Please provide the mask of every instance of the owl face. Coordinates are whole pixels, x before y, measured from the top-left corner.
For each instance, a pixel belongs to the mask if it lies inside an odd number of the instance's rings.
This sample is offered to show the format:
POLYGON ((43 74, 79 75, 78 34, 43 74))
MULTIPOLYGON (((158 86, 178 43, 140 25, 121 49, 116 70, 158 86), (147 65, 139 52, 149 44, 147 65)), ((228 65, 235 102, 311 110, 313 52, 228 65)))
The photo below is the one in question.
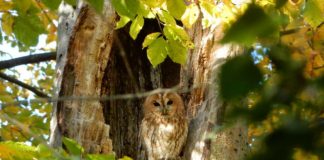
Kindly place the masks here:
POLYGON ((155 94, 147 97, 144 103, 144 108, 145 114, 149 114, 153 113, 159 115, 167 117, 169 116, 173 116, 176 114, 180 114, 182 113, 184 109, 182 100, 180 96, 176 93, 172 92, 169 92, 165 93, 155 94))

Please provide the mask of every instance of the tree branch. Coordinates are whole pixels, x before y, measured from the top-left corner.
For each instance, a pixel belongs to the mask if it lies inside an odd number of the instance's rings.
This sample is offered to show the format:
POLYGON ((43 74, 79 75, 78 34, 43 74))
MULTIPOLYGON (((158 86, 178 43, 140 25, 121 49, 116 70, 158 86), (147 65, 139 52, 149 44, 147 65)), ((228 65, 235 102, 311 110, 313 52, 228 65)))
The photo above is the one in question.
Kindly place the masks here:
POLYGON ((288 30, 280 31, 280 34, 279 32, 280 36, 283 36, 296 33, 303 27, 299 27, 297 28, 290 29, 288 30))
POLYGON ((37 96, 45 98, 49 98, 50 97, 46 94, 40 91, 36 88, 29 85, 23 82, 9 76, 1 72, 0 73, 0 78, 1 78, 10 82, 18 85, 22 87, 31 91, 37 95, 37 96))
POLYGON ((24 64, 35 63, 43 62, 44 61, 55 60, 56 56, 56 52, 47 52, 49 53, 35 54, 31 55, 17 58, 12 59, 3 61, 0 61, 0 70, 3 69, 9 68, 20 65, 24 64))

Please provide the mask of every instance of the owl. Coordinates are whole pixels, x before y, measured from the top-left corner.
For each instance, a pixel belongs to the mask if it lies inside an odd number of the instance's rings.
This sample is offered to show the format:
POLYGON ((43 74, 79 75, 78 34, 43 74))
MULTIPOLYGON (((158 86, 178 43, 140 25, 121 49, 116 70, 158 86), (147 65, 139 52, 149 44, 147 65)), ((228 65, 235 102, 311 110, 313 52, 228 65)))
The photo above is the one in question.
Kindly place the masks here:
POLYGON ((183 102, 181 98, 177 93, 171 92, 167 92, 162 94, 155 94, 147 97, 144 103, 143 107, 144 113, 144 117, 141 124, 140 133, 141 138, 144 146, 148 155, 148 160, 175 159, 179 158, 179 155, 184 144, 186 140, 188 131, 188 124, 187 119, 185 115, 185 111, 183 102))

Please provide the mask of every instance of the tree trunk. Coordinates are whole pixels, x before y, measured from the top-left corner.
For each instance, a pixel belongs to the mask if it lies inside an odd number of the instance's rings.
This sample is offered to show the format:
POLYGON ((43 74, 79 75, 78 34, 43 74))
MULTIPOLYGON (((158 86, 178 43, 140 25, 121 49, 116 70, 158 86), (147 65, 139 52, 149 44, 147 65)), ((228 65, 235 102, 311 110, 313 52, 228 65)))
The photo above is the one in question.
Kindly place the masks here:
MULTIPOLYGON (((105 1, 105 11, 101 16, 80 1, 79 6, 75 12, 69 5, 65 5, 63 1, 60 7, 59 28, 58 32, 57 77, 57 95, 60 97, 81 97, 88 96, 97 97, 101 95, 101 87, 104 73, 107 63, 112 44, 113 31, 115 20, 115 14, 109 1, 105 1)), ((50 142, 53 146, 57 146, 61 145, 61 136, 64 136, 75 139, 83 146, 86 152, 97 153, 108 153, 112 151, 112 145, 109 136, 110 125, 105 124, 102 104, 97 100, 84 101, 82 100, 71 100, 67 101, 60 101, 54 104, 53 117, 51 123, 51 135, 50 142)))
POLYGON ((217 42, 222 36, 223 31, 221 26, 203 30, 199 22, 189 31, 195 44, 195 49, 188 53, 188 60, 186 65, 182 66, 174 63, 169 59, 154 69, 149 62, 146 55, 146 51, 141 49, 141 45, 146 35, 160 30, 156 20, 146 20, 145 24, 136 41, 132 40, 128 34, 129 27, 119 30, 113 30, 116 20, 116 16, 109 1, 105 0, 104 14, 100 15, 86 5, 80 2, 75 11, 67 5, 61 4, 60 9, 57 58, 57 97, 74 97, 74 100, 60 101, 54 104, 51 126, 51 136, 50 141, 53 146, 61 146, 61 136, 69 137, 77 140, 84 147, 86 152, 93 153, 104 153, 115 152, 118 157, 129 156, 135 159, 145 159, 145 152, 142 147, 139 137, 139 126, 143 117, 142 110, 143 99, 137 99, 135 95, 132 99, 122 100, 99 101, 98 99, 88 97, 99 97, 120 94, 138 93, 158 88, 168 88, 179 84, 184 89, 196 88, 188 93, 182 93, 190 120, 190 125, 188 139, 183 151, 184 159, 224 159, 228 160, 241 159, 246 151, 247 129, 241 124, 222 132, 215 134, 214 128, 222 125, 225 106, 218 96, 216 81, 219 67, 224 62, 226 58, 235 55, 241 49, 233 45, 221 45, 217 42), (81 98, 87 96, 86 100, 81 98))
POLYGON ((188 56, 188 61, 186 67, 182 68, 182 74, 181 83, 186 87, 196 87, 193 91, 186 95, 185 102, 186 100, 188 115, 191 120, 189 128, 189 133, 186 145, 184 151, 184 155, 185 159, 206 159, 229 160, 243 159, 248 150, 247 141, 247 128, 243 123, 237 124, 223 131, 215 130, 222 126, 224 121, 223 117, 226 109, 226 105, 220 98, 218 91, 218 83, 217 79, 220 66, 224 63, 226 59, 242 53, 242 48, 235 45, 222 45, 219 42, 223 35, 224 30, 222 25, 213 26, 207 29, 202 29, 201 23, 198 22, 189 32, 193 38, 195 49, 190 52, 188 56))

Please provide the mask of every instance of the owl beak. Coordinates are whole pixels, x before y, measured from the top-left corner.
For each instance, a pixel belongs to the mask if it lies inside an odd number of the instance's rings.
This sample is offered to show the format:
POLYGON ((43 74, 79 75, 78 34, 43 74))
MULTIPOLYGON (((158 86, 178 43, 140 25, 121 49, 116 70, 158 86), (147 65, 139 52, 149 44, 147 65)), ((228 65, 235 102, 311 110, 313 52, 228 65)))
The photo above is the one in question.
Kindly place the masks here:
POLYGON ((162 109, 162 115, 168 115, 168 109, 164 107, 162 109))

